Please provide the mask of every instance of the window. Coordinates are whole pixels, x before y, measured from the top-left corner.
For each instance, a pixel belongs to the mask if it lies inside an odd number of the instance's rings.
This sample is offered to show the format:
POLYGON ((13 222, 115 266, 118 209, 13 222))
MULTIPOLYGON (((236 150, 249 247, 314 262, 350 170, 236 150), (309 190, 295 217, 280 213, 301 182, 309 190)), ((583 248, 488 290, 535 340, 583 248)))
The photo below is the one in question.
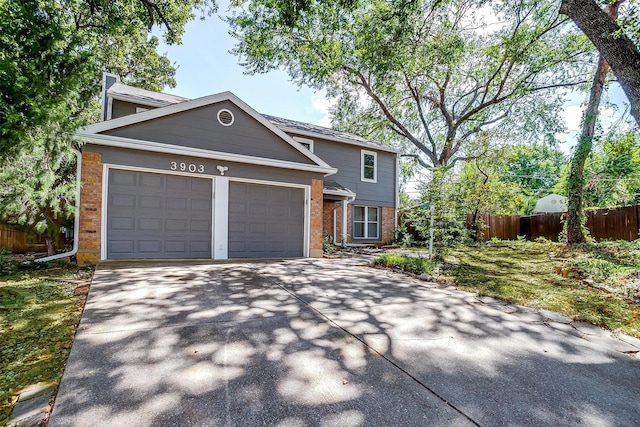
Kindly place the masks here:
POLYGON ((294 140, 306 148, 311 152, 313 152, 313 143, 314 141, 310 139, 298 137, 293 137, 294 140))
POLYGON ((353 217, 353 235, 354 239, 379 239, 379 209, 376 207, 358 206, 354 206, 353 217))
POLYGON ((362 150, 361 153, 361 180, 368 182, 377 182, 377 153, 372 151, 362 150))
POLYGON ((136 113, 144 112, 149 110, 148 108, 140 107, 136 107, 136 113))

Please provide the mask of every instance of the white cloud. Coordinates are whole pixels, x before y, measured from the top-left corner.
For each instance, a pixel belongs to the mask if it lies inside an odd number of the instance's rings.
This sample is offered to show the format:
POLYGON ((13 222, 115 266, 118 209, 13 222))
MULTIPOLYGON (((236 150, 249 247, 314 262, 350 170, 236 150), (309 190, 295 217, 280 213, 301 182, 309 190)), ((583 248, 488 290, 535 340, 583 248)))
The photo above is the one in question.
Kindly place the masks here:
POLYGON ((583 107, 582 105, 570 105, 561 112, 561 116, 566 127, 569 132, 578 130, 580 127, 582 117, 583 107))
POLYGON ((327 98, 326 91, 322 90, 314 93, 311 98, 311 104, 313 109, 318 112, 322 114, 321 118, 315 121, 315 124, 326 127, 331 127, 331 117, 330 110, 335 104, 335 100, 327 98))

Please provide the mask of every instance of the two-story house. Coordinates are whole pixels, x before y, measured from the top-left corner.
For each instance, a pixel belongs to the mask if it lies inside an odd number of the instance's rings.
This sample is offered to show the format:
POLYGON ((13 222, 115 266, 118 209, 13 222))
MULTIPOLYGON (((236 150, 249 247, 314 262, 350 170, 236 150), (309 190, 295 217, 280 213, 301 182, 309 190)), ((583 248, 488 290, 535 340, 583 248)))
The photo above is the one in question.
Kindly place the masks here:
POLYGON ((329 237, 336 244, 382 244, 393 240, 398 189, 396 150, 354 135, 304 123, 260 114, 229 91, 192 100, 176 96, 148 91, 120 84, 115 76, 105 74, 103 81, 102 121, 78 130, 76 134, 82 141, 78 261, 83 262, 117 259, 315 257, 321 256, 323 239, 329 237))

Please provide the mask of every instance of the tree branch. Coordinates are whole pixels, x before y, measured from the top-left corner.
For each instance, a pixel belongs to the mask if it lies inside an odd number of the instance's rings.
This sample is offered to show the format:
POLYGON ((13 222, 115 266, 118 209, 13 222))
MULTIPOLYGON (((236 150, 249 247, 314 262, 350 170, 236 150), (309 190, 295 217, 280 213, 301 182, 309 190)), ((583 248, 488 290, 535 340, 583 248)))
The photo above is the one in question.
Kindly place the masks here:
POLYGON ((424 112, 421 104, 421 100, 417 89, 412 86, 410 81, 406 73, 403 73, 407 85, 417 106, 418 111, 420 119, 424 128, 429 141, 433 152, 435 153, 436 149, 435 142, 430 132, 429 126, 424 115, 424 112))
POLYGON ((380 108, 385 116, 397 129, 393 130, 408 139, 418 148, 434 160, 435 154, 425 145, 419 140, 401 123, 396 118, 390 111, 386 105, 373 90, 366 78, 360 71, 345 65, 342 65, 342 70, 352 75, 354 75, 358 78, 360 86, 362 86, 368 94, 380 108))

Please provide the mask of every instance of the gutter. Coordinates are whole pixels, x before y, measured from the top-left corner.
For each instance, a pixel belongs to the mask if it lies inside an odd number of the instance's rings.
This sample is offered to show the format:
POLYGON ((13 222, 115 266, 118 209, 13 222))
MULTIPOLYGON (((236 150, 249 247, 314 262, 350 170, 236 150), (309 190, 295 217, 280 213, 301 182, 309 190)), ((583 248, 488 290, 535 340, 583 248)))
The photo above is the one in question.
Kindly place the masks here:
POLYGON ((74 236, 72 250, 70 251, 33 260, 35 262, 46 262, 75 255, 77 253, 79 244, 79 227, 80 205, 81 176, 81 154, 80 149, 74 148, 77 160, 76 193, 76 201, 75 199, 76 211, 74 221, 74 236))

